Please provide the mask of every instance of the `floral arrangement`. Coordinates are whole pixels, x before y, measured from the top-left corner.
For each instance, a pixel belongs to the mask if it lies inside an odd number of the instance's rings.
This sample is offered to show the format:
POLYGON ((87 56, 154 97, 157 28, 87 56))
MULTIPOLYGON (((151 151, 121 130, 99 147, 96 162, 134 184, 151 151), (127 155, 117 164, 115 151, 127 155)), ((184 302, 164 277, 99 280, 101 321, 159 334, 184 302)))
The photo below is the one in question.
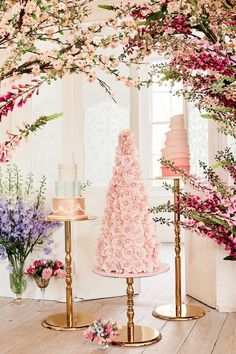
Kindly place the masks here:
MULTIPOLYGON (((116 24, 118 30, 112 35, 101 40, 105 48, 119 43, 123 46, 123 50, 118 59, 126 65, 131 63, 139 66, 148 61, 148 56, 154 53, 163 58, 163 62, 152 67, 148 79, 144 80, 139 76, 135 80, 130 77, 127 78, 127 85, 140 87, 145 84, 149 85, 153 82, 161 83, 168 81, 173 85, 177 82, 182 83, 182 89, 176 93, 183 95, 186 99, 194 102, 204 118, 213 119, 218 123, 219 130, 236 138, 236 48, 235 44, 236 16, 236 1, 172 0, 150 0, 143 4, 129 2, 118 5, 101 5, 102 8, 113 11, 116 16, 113 22, 113 28, 116 24)), ((182 170, 182 175, 198 193, 183 193, 178 208, 185 218, 181 222, 182 226, 203 235, 213 238, 219 244, 223 243, 230 256, 225 258, 235 260, 235 162, 232 153, 228 150, 217 154, 216 159, 232 178, 234 186, 226 186, 212 169, 203 164, 208 182, 203 182, 198 179, 186 174, 182 170)), ((152 211, 171 211, 175 207, 169 203, 155 208, 152 211)), ((121 75, 117 66, 112 73, 119 79, 121 75)), ((170 223, 161 217, 155 217, 156 221, 170 223)), ((170 163, 165 162, 166 166, 170 167, 170 163)), ((172 187, 166 185, 166 189, 172 187)))
MULTIPOLYGON (((219 245, 223 244, 226 251, 230 254, 223 259, 227 260, 236 261, 236 192, 235 188, 236 182, 236 162, 234 157, 228 148, 224 152, 218 153, 217 158, 218 164, 228 171, 231 176, 233 182, 233 186, 228 186, 222 182, 218 175, 214 170, 203 163, 201 163, 206 179, 200 180, 190 175, 185 171, 178 168, 168 161, 161 161, 166 166, 172 168, 173 171, 181 174, 184 181, 190 183, 191 187, 199 194, 190 193, 181 191, 179 202, 176 205, 169 203, 152 208, 152 212, 156 213, 161 212, 172 212, 176 209, 182 217, 180 224, 183 228, 202 236, 206 236, 214 240, 219 245)), ((157 216, 153 219, 157 222, 172 224, 171 220, 157 216)), ((167 189, 173 188, 165 183, 167 189)))
POLYGON ((58 260, 54 261, 53 260, 39 259, 40 260, 35 260, 32 265, 29 266, 26 271, 25 274, 31 278, 35 279, 36 278, 42 278, 46 280, 48 280, 53 276, 59 279, 64 279, 65 277, 65 273, 64 266, 62 262, 58 260))
POLYGON ((194 100, 199 108, 203 110, 206 117, 216 120, 222 130, 235 136, 235 44, 236 10, 234 1, 207 2, 203 0, 150 0, 142 5, 130 2, 121 6, 105 5, 100 7, 113 11, 114 16, 106 21, 88 26, 81 25, 92 11, 92 0, 65 4, 63 0, 31 0, 26 3, 14 1, 2 1, 0 5, 0 50, 5 51, 6 59, 0 67, 0 82, 14 81, 24 75, 32 74, 36 78, 26 84, 12 85, 11 89, 0 98, 0 117, 4 117, 17 106, 22 107, 34 94, 38 94, 40 86, 62 77, 68 73, 84 73, 90 81, 97 80, 107 92, 112 92, 107 84, 97 76, 95 69, 97 67, 113 75, 128 86, 135 85, 139 87, 145 84, 149 85, 157 75, 160 80, 182 81, 184 89, 180 92, 188 99, 194 100), (121 61, 126 65, 132 63, 142 63, 153 51, 167 58, 166 63, 158 65, 153 69, 149 80, 133 79, 120 74, 119 66, 121 61), (117 58, 104 52, 108 47, 115 48, 121 43, 124 52, 117 58), (101 36, 101 32, 108 27, 114 34, 101 36), (44 41, 53 44, 50 49, 41 45, 44 41))
POLYGON ((116 321, 104 321, 100 318, 96 320, 84 331, 84 337, 89 340, 94 341, 94 340, 100 345, 107 344, 111 342, 114 337, 118 335, 118 329, 122 328, 121 327, 116 321))
POLYGON ((47 254, 51 252, 50 244, 52 243, 50 236, 52 232, 61 224, 57 223, 44 221, 45 215, 44 205, 45 199, 45 176, 40 182, 38 191, 34 189, 33 177, 30 173, 24 181, 19 169, 15 166, 8 165, 5 175, 0 170, 0 258, 8 258, 9 262, 13 265, 17 263, 23 264, 30 253, 38 246, 43 246, 44 252, 47 254))
MULTIPOLYGON (((62 0, 31 0, 26 3, 14 1, 0 1, 0 48, 7 57, 0 67, 0 82, 5 83, 19 79, 23 75, 34 75, 34 79, 24 84, 14 85, 0 99, 0 117, 4 117, 17 106, 21 107, 35 94, 39 93, 41 85, 51 82, 69 73, 83 73, 91 81, 97 80, 106 91, 111 93, 109 86, 97 76, 96 68, 106 71, 127 85, 141 87, 157 80, 161 82, 168 80, 172 82, 181 81, 184 87, 179 93, 188 99, 194 101, 205 117, 216 120, 221 130, 234 136, 236 132, 235 117, 235 81, 236 63, 235 44, 236 10, 235 1, 223 0, 207 2, 203 0, 150 0, 141 5, 131 1, 119 6, 105 5, 100 7, 113 11, 112 17, 103 22, 85 26, 81 25, 93 10, 93 1, 89 0, 66 3, 62 0), (166 58, 166 62, 154 67, 148 80, 121 75, 120 64, 128 65, 132 63, 143 64, 148 56, 154 52, 166 58), (123 46, 123 53, 117 57, 106 53, 107 48, 114 48, 119 45, 123 46), (41 46, 46 42, 52 46, 41 46), (109 27, 109 36, 105 34, 109 27)), ((8 149, 12 149, 9 142, 8 149)))

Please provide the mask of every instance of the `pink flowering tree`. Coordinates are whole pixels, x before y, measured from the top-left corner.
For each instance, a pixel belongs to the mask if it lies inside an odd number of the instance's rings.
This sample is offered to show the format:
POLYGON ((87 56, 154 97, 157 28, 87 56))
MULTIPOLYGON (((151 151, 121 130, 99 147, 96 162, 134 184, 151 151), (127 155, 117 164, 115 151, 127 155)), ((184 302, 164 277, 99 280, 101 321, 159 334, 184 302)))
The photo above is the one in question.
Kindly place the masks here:
POLYGON ((119 143, 117 148, 112 178, 109 186, 101 231, 97 244, 96 259, 95 264, 97 269, 103 272, 120 274, 139 273, 151 273, 156 271, 159 265, 159 261, 158 257, 159 251, 159 243, 155 236, 155 229, 152 220, 152 216, 149 210, 149 204, 140 168, 135 149, 134 141, 130 131, 124 130, 119 134, 119 143))
MULTIPOLYGON (((221 132, 236 137, 236 41, 235 37, 236 23, 236 2, 231 0, 223 1, 187 0, 150 0, 143 5, 127 3, 120 6, 106 5, 101 7, 116 12, 116 18, 123 21, 119 25, 120 31, 113 36, 105 39, 103 43, 108 46, 117 41, 123 44, 123 51, 119 58, 124 64, 131 63, 142 66, 147 60, 149 55, 155 53, 166 59, 164 63, 158 64, 152 68, 149 79, 145 81, 148 86, 154 81, 162 83, 168 80, 171 84, 182 82, 182 88, 178 93, 183 95, 187 100, 193 101, 204 117, 216 121, 221 132)), ((236 260, 235 205, 235 160, 233 154, 227 149, 216 156, 219 165, 225 169, 234 181, 234 185, 230 187, 225 186, 213 169, 201 163, 207 179, 204 183, 181 171, 183 178, 190 181, 192 185, 201 194, 182 194, 178 209, 185 219, 181 221, 184 228, 215 239, 218 244, 222 243, 229 252, 227 259, 236 260)), ((153 212, 166 211, 173 211, 174 205, 169 204, 153 208, 153 212)), ((157 216, 155 221, 171 223, 170 221, 157 216)), ((144 85, 141 76, 136 83, 137 88, 144 85)), ((168 161, 162 161, 163 164, 176 170, 168 161)), ((118 69, 112 73, 120 77, 118 69)), ((130 85, 134 84, 132 79, 128 78, 130 85)), ((172 187, 166 185, 166 189, 172 187)))
MULTIPOLYGON (((201 180, 189 175, 187 172, 175 167, 167 161, 162 161, 165 165, 172 168, 174 172, 180 172, 184 181, 191 185, 196 194, 181 191, 180 202, 176 205, 169 203, 152 208, 152 211, 158 215, 154 218, 156 222, 171 224, 173 222, 169 219, 164 219, 157 214, 160 212, 172 212, 176 209, 182 216, 180 224, 183 228, 191 232, 194 232, 202 236, 206 236, 214 240, 219 245, 223 244, 225 249, 230 254, 223 259, 236 261, 236 191, 235 187, 236 183, 236 162, 234 157, 228 148, 226 150, 217 154, 216 159, 219 165, 223 167, 228 172, 231 177, 233 182, 232 186, 228 186, 223 183, 216 172, 205 164, 201 162, 201 166, 205 175, 206 179, 201 180)), ((166 189, 173 189, 169 184, 165 184, 166 189)))
MULTIPOLYGON (((89 81, 97 80, 109 93, 109 88, 101 78, 97 77, 95 71, 96 66, 106 71, 119 63, 113 56, 106 56, 95 51, 99 46, 100 40, 96 35, 105 26, 110 25, 108 20, 105 24, 96 24, 86 27, 83 23, 91 11, 92 0, 71 0, 67 1, 61 0, 1 0, 0 5, 0 83, 3 92, 6 86, 11 88, 0 95, 0 122, 17 107, 21 107, 34 95, 39 94, 41 86, 63 77, 65 74, 78 73, 86 75, 89 81), (20 84, 15 83, 20 79, 26 83, 20 84)), ((11 148, 16 146, 16 141, 21 139, 22 135, 15 137, 19 134, 10 132, 10 137, 14 136, 14 141, 10 138, 0 144, 0 162, 8 161, 11 148)), ((43 119, 39 119, 32 127, 33 130, 43 119)), ((48 120, 44 116, 44 124, 48 120)))
MULTIPOLYGON (((235 4, 232 0, 211 2, 200 0, 150 0, 144 5, 137 5, 130 2, 122 6, 102 6, 113 11, 112 17, 106 21, 89 25, 83 24, 92 10, 93 0, 66 1, 62 0, 2 0, 0 4, 0 53, 4 59, 0 65, 0 83, 3 84, 23 78, 27 78, 25 84, 15 85, 0 97, 0 120, 7 116, 16 106, 21 107, 35 94, 39 92, 41 85, 45 84, 71 73, 85 74, 90 82, 96 80, 111 94, 110 88, 96 72, 97 67, 113 75, 128 86, 134 85, 138 87, 151 83, 155 77, 159 77, 159 81, 168 80, 172 82, 179 81, 183 83, 182 94, 188 99, 193 100, 207 118, 214 118, 219 124, 219 129, 235 136, 235 4), (150 79, 146 81, 139 78, 126 77, 120 73, 120 64, 141 63, 153 52, 160 54, 168 59, 166 63, 155 67, 151 73, 150 79), (119 46, 123 47, 123 53, 117 58, 113 55, 107 55, 106 49, 119 46), (101 35, 104 29, 109 29, 109 35, 101 35), (28 76, 35 76, 31 82, 28 76)), ((2 143, 2 148, 6 145, 2 143)))
MULTIPOLYGON (((168 80, 172 83, 181 82, 184 88, 178 92, 187 99, 195 102, 196 106, 201 110, 204 117, 216 120, 221 131, 236 136, 236 84, 235 80, 236 74, 236 41, 235 37, 236 25, 236 2, 231 0, 224 1, 186 0, 150 0, 143 5, 133 4, 129 2, 121 6, 102 6, 115 12, 117 18, 124 20, 120 27, 120 32, 106 39, 106 46, 118 41, 123 44, 123 52, 119 59, 125 63, 143 63, 151 53, 155 53, 166 58, 166 63, 155 65, 150 73, 150 79, 145 83, 149 84, 154 80, 161 82, 168 80)), ((144 85, 141 81, 137 86, 144 85)))

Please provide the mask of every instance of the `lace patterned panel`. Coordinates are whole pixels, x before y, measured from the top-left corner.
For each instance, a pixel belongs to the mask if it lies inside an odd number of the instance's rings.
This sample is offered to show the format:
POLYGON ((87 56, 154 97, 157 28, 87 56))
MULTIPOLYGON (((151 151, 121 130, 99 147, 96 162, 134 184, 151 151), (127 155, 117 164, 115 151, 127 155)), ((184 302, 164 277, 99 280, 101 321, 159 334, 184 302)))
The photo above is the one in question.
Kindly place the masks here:
MULTIPOLYGON (((64 117, 62 117, 50 122, 33 136, 32 141, 31 170, 33 172, 35 181, 39 181, 42 177, 42 175, 46 176, 47 187, 46 198, 46 206, 49 213, 51 212, 51 200, 55 195, 55 182, 58 178, 58 164, 61 160, 62 152, 63 148, 62 143, 62 136, 63 132, 62 125, 64 117)), ((55 113, 62 111, 62 81, 59 80, 50 85, 44 85, 40 90, 39 96, 35 96, 32 101, 32 120, 42 115, 55 113)), ((61 228, 53 234, 54 245, 52 245, 53 251, 50 257, 56 257, 60 259, 64 257, 64 245, 61 241, 63 238, 63 228, 61 228)), ((44 252, 39 252, 37 257, 45 257, 44 252)))
MULTIPOLYGON (((232 136, 228 136, 227 143, 228 141, 228 145, 233 153, 235 159, 236 157, 236 144, 235 140, 232 136)), ((232 178, 229 176, 228 184, 229 183, 231 185, 233 185, 233 181, 234 182, 232 178)))
POLYGON ((85 103, 84 107, 85 119, 85 178, 91 180, 93 187, 102 187, 107 186, 111 177, 118 134, 122 129, 129 128, 130 124, 130 94, 129 89, 127 89, 117 83, 112 83, 112 88, 116 90, 115 95, 117 103, 113 102, 110 96, 97 84, 85 83, 84 85, 85 103))
POLYGON ((198 109, 190 102, 187 107, 188 123, 188 139, 190 151, 190 169, 191 173, 195 174, 201 177, 202 176, 202 172, 199 166, 199 160, 208 163, 208 121, 202 118, 198 109))
MULTIPOLYGON (((51 196, 55 195, 54 185, 56 180, 58 179, 58 164, 61 160, 63 146, 62 145, 62 121, 66 117, 62 117, 48 123, 48 124, 32 138, 32 158, 31 162, 32 170, 36 180, 40 179, 42 175, 46 175, 47 181, 48 191, 51 196)), ((62 111, 61 100, 61 82, 60 80, 52 84, 43 86, 40 90, 40 95, 36 97, 32 100, 32 117, 38 117, 42 115, 55 113, 62 111)), ((50 202, 50 198, 48 195, 47 198, 50 202)))

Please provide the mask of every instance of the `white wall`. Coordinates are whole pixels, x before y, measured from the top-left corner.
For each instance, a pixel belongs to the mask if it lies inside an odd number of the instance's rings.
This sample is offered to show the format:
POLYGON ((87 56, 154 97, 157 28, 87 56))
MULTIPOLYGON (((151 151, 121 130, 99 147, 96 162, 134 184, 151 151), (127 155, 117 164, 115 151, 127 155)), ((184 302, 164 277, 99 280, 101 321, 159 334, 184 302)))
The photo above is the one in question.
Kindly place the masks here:
MULTIPOLYGON (((44 174, 47 179, 46 208, 49 214, 51 199, 55 194, 54 186, 58 176, 58 164, 62 162, 75 162, 78 166, 78 177, 82 180, 87 177, 92 178, 93 185, 87 193, 86 200, 88 213, 101 217, 103 213, 107 184, 111 174, 111 163, 114 157, 116 141, 120 129, 129 127, 129 110, 130 102, 128 88, 125 92, 121 90, 121 85, 113 80, 108 81, 113 87, 117 95, 117 104, 96 84, 87 84, 82 77, 66 76, 63 80, 59 80, 50 86, 46 85, 40 89, 40 94, 21 109, 18 109, 5 119, 0 127, 1 137, 6 129, 12 127, 12 130, 23 121, 30 122, 42 115, 58 112, 64 112, 63 117, 49 123, 34 135, 30 137, 28 143, 22 142, 21 146, 14 152, 11 162, 16 163, 24 173, 33 172, 35 182, 39 181, 44 174), (104 139, 98 140, 105 133, 109 137, 109 153, 110 161, 100 159, 105 144, 104 139), (104 178, 100 184, 96 174, 100 167, 104 178), (108 120, 110 123, 109 128, 104 132, 104 125, 108 120), (93 168, 88 176, 88 166, 93 162, 93 168), (86 132, 86 124, 90 126, 86 132)), ((98 297, 124 294, 123 281, 121 282, 110 280, 113 286, 107 286, 109 279, 104 280, 105 284, 103 288, 103 279, 93 274, 88 267, 92 265, 94 249, 96 244, 95 240, 99 231, 99 222, 95 229, 90 222, 73 224, 73 275, 75 285, 74 296, 86 298, 92 296, 96 280, 100 285, 101 291, 96 292, 98 297), (88 283, 87 275, 94 280, 88 283), (90 252, 83 252, 87 247, 90 252), (78 282, 78 278, 81 283, 82 290, 78 282)), ((52 281, 46 292, 46 299, 65 300, 65 285, 63 281, 52 281)), ((63 227, 54 234, 53 252, 49 257, 64 260, 64 232, 63 227)), ((0 296, 12 296, 9 286, 7 262, 0 262, 0 296)), ((25 296, 33 299, 41 296, 33 281, 28 286, 25 296)), ((40 252, 35 252, 27 259, 27 264, 37 258, 45 256, 40 252)), ((6 88, 2 88, 3 93, 6 88)))

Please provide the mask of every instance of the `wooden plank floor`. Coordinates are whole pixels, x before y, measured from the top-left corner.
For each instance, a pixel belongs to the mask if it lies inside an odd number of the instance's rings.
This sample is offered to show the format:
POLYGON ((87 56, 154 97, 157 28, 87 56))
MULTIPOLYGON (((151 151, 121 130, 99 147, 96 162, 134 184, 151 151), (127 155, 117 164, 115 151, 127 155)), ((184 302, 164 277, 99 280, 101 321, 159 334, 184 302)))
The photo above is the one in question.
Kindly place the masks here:
MULTIPOLYGON (((142 294, 135 296, 135 323, 151 326, 160 330, 162 334, 162 340, 154 345, 138 348, 123 348, 110 346, 106 353, 112 354, 118 353, 137 354, 159 354, 236 354, 236 313, 220 313, 206 306, 187 296, 183 299, 185 303, 198 304, 206 310, 206 316, 198 320, 178 322, 155 319, 151 314, 153 308, 157 305, 171 303, 174 299, 174 271, 173 262, 174 258, 173 245, 164 244, 162 248, 162 259, 168 262, 171 266, 171 270, 167 273, 154 277, 147 278, 142 281, 142 294)), ((47 312, 38 312, 39 306, 38 301, 30 300, 25 300, 22 305, 18 305, 10 298, 0 298, 0 354, 97 354, 105 352, 97 349, 96 345, 87 341, 83 338, 83 331, 65 332, 49 330, 41 327, 41 320, 51 313, 63 312, 66 304, 47 301, 51 309, 47 312)), ((115 319, 122 323, 126 323, 126 297, 117 297, 119 298, 101 299, 76 303, 75 310, 88 312, 106 319, 115 319)))

